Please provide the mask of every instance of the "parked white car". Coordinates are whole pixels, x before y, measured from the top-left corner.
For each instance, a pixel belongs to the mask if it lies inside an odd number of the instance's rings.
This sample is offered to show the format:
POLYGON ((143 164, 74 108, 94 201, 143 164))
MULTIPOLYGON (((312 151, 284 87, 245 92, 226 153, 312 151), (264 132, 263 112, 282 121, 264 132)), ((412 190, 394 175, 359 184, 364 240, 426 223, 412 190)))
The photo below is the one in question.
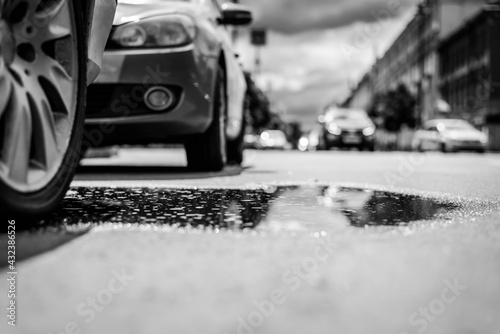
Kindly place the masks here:
POLYGON ((477 151, 482 153, 488 148, 488 140, 487 135, 477 129, 466 121, 458 119, 437 119, 426 122, 415 134, 412 143, 413 150, 420 151, 439 150, 443 152, 455 152, 461 150, 477 151))
POLYGON ((288 141, 284 132, 280 130, 266 130, 261 133, 260 139, 259 144, 260 142, 260 148, 265 149, 273 149, 282 150, 289 149, 292 147, 288 141))

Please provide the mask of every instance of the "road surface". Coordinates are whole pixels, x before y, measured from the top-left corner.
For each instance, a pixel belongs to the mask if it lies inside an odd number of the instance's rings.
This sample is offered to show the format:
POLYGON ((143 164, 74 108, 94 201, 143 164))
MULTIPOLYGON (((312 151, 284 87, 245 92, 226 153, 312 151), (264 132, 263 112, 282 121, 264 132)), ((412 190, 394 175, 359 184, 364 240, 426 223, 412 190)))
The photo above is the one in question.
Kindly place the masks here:
MULTIPOLYGON (((183 150, 127 149, 110 158, 85 160, 61 209, 32 231, 17 231, 16 327, 8 326, 6 317, 0 325, 1 333, 393 333, 499 333, 500 327, 500 155, 478 154, 321 152, 313 153, 248 151, 244 168, 229 168, 219 173, 191 173, 185 167, 183 150)), ((9 284, 0 284, 2 308, 7 315, 9 284)), ((4 249, 8 236, 2 235, 0 239, 4 249)), ((15 222, 19 230, 23 222, 15 222)))

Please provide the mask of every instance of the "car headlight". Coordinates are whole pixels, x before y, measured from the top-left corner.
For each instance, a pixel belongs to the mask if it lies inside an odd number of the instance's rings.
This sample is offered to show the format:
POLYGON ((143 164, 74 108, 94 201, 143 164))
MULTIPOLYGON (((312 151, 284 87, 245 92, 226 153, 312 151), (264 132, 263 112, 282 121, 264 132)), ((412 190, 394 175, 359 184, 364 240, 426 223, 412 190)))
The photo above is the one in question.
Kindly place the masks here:
POLYGON ((342 134, 342 130, 338 127, 338 125, 334 123, 330 123, 327 128, 328 132, 334 135, 340 135, 342 134))
POLYGON ((488 144, 488 139, 485 135, 485 137, 482 137, 480 140, 481 144, 488 144))
POLYGON ((144 47, 169 47, 185 45, 193 42, 196 35, 196 26, 193 18, 187 15, 179 14, 172 14, 159 17, 150 18, 135 22, 122 25, 117 28, 112 36, 112 40, 120 46, 133 48, 144 47))
POLYGON ((366 136, 371 136, 375 134, 376 128, 374 127, 368 127, 363 130, 363 135, 366 136))

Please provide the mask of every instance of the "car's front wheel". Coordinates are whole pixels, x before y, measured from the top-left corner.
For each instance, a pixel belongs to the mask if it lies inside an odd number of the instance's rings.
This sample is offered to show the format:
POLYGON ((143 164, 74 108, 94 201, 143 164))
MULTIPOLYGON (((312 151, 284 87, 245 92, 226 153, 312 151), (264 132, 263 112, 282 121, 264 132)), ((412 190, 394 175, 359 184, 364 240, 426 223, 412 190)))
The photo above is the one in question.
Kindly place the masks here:
POLYGON ((84 116, 84 105, 86 89, 86 52, 81 3, 76 0, 31 1, 27 0, 0 0, 0 171, 0 205, 8 217, 36 218, 49 212, 60 203, 72 179, 80 157, 80 147, 84 116))
POLYGON ((189 169, 203 171, 219 171, 223 169, 227 161, 227 145, 226 132, 227 112, 225 74, 222 68, 218 69, 213 102, 213 117, 211 125, 205 133, 194 138, 186 144, 186 150, 189 169))

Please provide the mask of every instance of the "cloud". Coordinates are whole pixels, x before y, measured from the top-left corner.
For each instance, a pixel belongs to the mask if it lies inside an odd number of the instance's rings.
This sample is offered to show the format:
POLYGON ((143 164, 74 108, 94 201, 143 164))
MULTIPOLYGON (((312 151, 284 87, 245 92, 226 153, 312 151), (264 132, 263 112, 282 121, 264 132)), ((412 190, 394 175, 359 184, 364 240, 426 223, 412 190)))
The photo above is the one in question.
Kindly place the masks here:
POLYGON ((349 25, 355 22, 373 22, 381 17, 386 18, 394 18, 400 15, 410 8, 413 8, 417 0, 244 0, 243 3, 249 6, 254 10, 255 20, 255 26, 264 27, 284 33, 294 33, 309 30, 313 30, 335 28, 349 25))
MULTIPOLYGON (((349 26, 319 30, 311 30, 292 34, 270 31, 268 37, 269 43, 262 51, 262 67, 259 81, 259 86, 269 92, 273 100, 282 102, 286 107, 290 119, 297 120, 304 124, 304 129, 309 129, 314 125, 317 115, 325 105, 334 101, 341 102, 346 98, 349 92, 349 84, 354 85, 370 67, 374 63, 376 49, 379 56, 386 49, 402 30, 411 16, 410 13, 384 23, 377 34, 372 35, 365 44, 348 57, 342 52, 341 45, 354 45, 357 37, 366 24, 354 23, 349 26)), ((246 69, 254 69, 254 53, 252 47, 246 45, 246 49, 240 50, 246 69)), ((248 36, 243 34, 242 39, 248 41, 248 36)))

